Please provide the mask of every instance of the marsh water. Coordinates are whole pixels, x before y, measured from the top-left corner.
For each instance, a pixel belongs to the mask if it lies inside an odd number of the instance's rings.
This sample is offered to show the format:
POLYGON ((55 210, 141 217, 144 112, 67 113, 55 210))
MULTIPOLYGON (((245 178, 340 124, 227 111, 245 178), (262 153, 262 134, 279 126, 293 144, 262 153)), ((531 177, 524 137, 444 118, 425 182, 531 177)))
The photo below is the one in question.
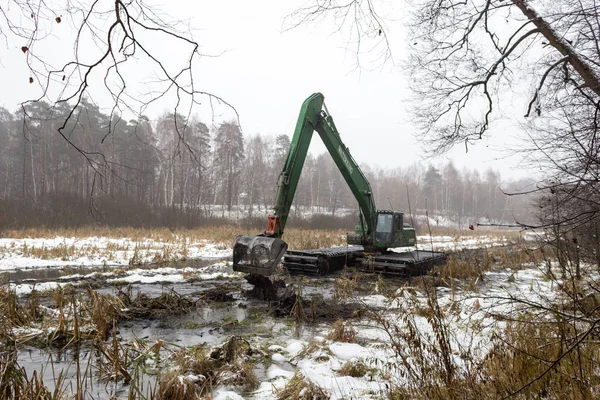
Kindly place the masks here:
MULTIPOLYGON (((324 324, 297 324, 291 319, 274 317, 269 303, 248 297, 247 293, 252 287, 239 276, 226 276, 215 279, 194 280, 172 283, 128 284, 127 289, 132 297, 140 293, 152 299, 173 291, 194 301, 197 305, 187 312, 174 314, 164 313, 143 318, 126 319, 119 322, 117 328, 117 336, 120 343, 140 342, 149 344, 161 341, 171 348, 187 348, 200 345, 208 348, 221 344, 232 336, 251 337, 255 340, 269 342, 274 339, 278 342, 285 342, 287 338, 308 338, 314 336, 318 330, 323 328, 324 324), (207 291, 223 291, 230 295, 230 301, 199 301, 207 291)), ((85 398, 106 399, 127 398, 131 385, 106 377, 98 363, 98 354, 93 343, 79 346, 62 346, 42 347, 26 344, 17 345, 16 358, 19 366, 23 367, 30 378, 35 373, 43 378, 44 383, 52 392, 62 378, 60 385, 68 393, 74 393, 79 389, 85 392, 85 398)), ((13 284, 59 281, 73 283, 76 291, 78 281, 93 272, 109 272, 115 269, 104 266, 97 267, 30 269, 0 273, 0 278, 13 284)), ((158 370, 168 364, 169 352, 163 352, 157 365, 145 368, 138 384, 147 390, 154 386, 158 370)), ((331 287, 324 287, 321 280, 314 280, 314 286, 303 279, 303 294, 308 297, 314 294, 327 298, 333 295, 331 287)), ((185 268, 202 268, 223 260, 195 260, 191 262, 172 263, 160 267, 185 268)), ((94 290, 104 294, 116 295, 124 286, 104 281, 95 281, 94 290)), ((268 367, 258 362, 255 366, 255 373, 259 379, 264 378, 268 367)), ((82 286, 81 292, 84 297, 88 287, 82 286)), ((138 267, 152 271, 156 266, 138 267)), ((290 364, 286 366, 291 372, 294 367, 290 364)))

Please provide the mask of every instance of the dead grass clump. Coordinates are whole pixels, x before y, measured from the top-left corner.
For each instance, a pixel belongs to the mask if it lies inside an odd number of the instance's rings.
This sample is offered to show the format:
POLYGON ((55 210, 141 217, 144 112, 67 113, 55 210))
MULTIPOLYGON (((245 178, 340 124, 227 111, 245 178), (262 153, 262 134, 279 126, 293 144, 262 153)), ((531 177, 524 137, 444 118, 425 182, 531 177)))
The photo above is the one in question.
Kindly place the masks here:
POLYGON ((447 263, 443 266, 434 269, 442 282, 449 282, 454 279, 465 281, 470 283, 481 282, 484 278, 484 273, 495 269, 504 268, 509 268, 517 270, 540 264, 543 260, 543 252, 539 250, 532 250, 523 245, 516 245, 504 247, 494 247, 487 249, 466 250, 454 253, 448 256, 447 263))
POLYGON ((333 289, 334 289, 334 300, 339 302, 349 298, 353 295, 357 286, 357 274, 354 274, 352 278, 349 278, 345 275, 339 278, 335 278, 333 289))
POLYGON ((356 343, 356 332, 354 328, 345 323, 342 319, 335 321, 332 328, 327 335, 327 339, 334 341, 341 342, 352 343, 356 343))
POLYGON ((185 313, 196 307, 196 303, 187 296, 181 295, 175 291, 171 290, 157 297, 150 297, 139 291, 134 298, 131 298, 131 290, 121 290, 118 294, 125 306, 129 309, 128 314, 135 318, 155 318, 168 315, 176 315, 185 313))
MULTIPOLYGON (((4 326, 11 327, 22 327, 27 326, 35 319, 31 311, 30 307, 25 307, 20 304, 19 303, 18 297, 15 292, 9 289, 7 285, 0 287, 0 321, 4 326)), ((37 311, 33 310, 33 314, 37 314, 37 311)))
POLYGON ((252 348, 249 342, 241 337, 236 336, 231 336, 222 346, 214 348, 210 355, 211 358, 217 360, 227 363, 233 363, 240 359, 245 359, 252 355, 252 348))
POLYGON ((53 291, 54 310, 47 310, 40 325, 49 333, 45 336, 41 336, 37 339, 44 340, 49 344, 62 346, 79 344, 81 341, 94 339, 102 341, 108 338, 111 330, 118 321, 127 316, 123 311, 124 306, 122 301, 114 296, 101 294, 90 289, 85 295, 77 293, 73 290, 66 290, 62 288, 58 288, 53 291))
POLYGON ((277 399, 280 400, 296 399, 301 400, 326 400, 330 398, 328 394, 321 388, 303 376, 302 373, 297 371, 294 375, 282 389, 276 390, 277 399))
POLYGON ((540 265, 545 259, 543 248, 537 248, 533 249, 525 243, 522 243, 506 247, 493 247, 487 250, 489 256, 496 267, 509 268, 516 270, 518 270, 531 267, 533 265, 540 265))
POLYGON ((483 273, 492 269, 492 262, 486 249, 482 250, 471 251, 469 250, 451 254, 448 258, 445 265, 437 268, 440 280, 450 280, 454 279, 465 280, 479 280, 483 279, 483 273))
MULTIPOLYGON (((176 368, 162 377, 159 381, 159 392, 175 396, 186 394, 192 389, 195 396, 201 396, 210 394, 216 385, 236 386, 248 390, 254 390, 260 383, 254 371, 252 357, 257 354, 246 340, 240 337, 232 336, 223 345, 213 348, 209 353, 202 347, 195 347, 178 351, 174 356, 176 368), (194 386, 190 385, 189 379, 193 380, 194 386)), ((184 400, 189 397, 180 397, 184 400)))
MULTIPOLYGON (((132 378, 131 368, 135 365, 134 359, 138 356, 143 356, 139 358, 146 358, 146 355, 135 351, 135 357, 132 357, 133 352, 131 347, 123 344, 118 338, 116 326, 113 328, 111 340, 107 342, 101 341, 96 341, 94 348, 98 353, 96 367, 99 372, 100 377, 105 381, 112 381, 116 382, 121 380, 125 383, 131 382, 132 378)), ((158 346, 162 345, 161 341, 158 346)))
POLYGON ((153 265, 154 264, 162 264, 167 263, 172 261, 176 258, 173 253, 170 246, 167 245, 163 247, 161 251, 154 253, 152 260, 153 265))
POLYGON ((50 247, 43 246, 41 247, 28 247, 26 243, 22 246, 21 251, 23 256, 37 258, 46 260, 51 259, 59 259, 63 261, 67 261, 77 254, 78 250, 75 246, 74 243, 70 245, 63 243, 56 246, 50 247))
POLYGON ((108 336, 115 323, 125 317, 125 312, 122 311, 124 306, 121 300, 113 296, 102 294, 92 290, 88 290, 87 295, 87 301, 86 310, 89 314, 90 322, 97 334, 99 340, 105 340, 108 336))
POLYGON ((40 293, 36 290, 32 290, 27 298, 26 304, 26 308, 28 312, 32 319, 36 320, 40 320, 43 316, 40 305, 40 293))
POLYGON ((175 371, 170 371, 161 376, 158 386, 158 400, 193 400, 198 399, 197 390, 198 392, 197 380, 195 376, 185 375, 180 375, 178 371, 174 370, 175 371))
POLYGON ((304 309, 305 301, 302 296, 301 292, 301 288, 298 288, 295 296, 295 300, 289 313, 290 317, 292 317, 297 323, 301 323, 308 320, 308 317, 304 309))
MULTIPOLYGON (((221 286, 223 287, 218 287, 204 291, 199 294, 199 300, 206 302, 230 302, 234 301, 233 295, 226 290, 235 290, 231 287, 221 286)), ((239 290, 239 287, 235 288, 235 289, 239 290)))
POLYGON ((302 286, 288 285, 283 292, 278 297, 278 302, 274 308, 274 315, 278 317, 291 317, 297 323, 301 323, 307 321, 310 315, 314 322, 316 310, 314 307, 314 302, 309 299, 305 299, 302 295, 302 286))
POLYGON ((374 370, 366 365, 363 361, 359 359, 360 360, 348 361, 343 365, 341 369, 337 371, 338 375, 343 376, 348 376, 358 378, 362 377, 369 373, 373 374, 374 370))
POLYGON ((76 344, 83 340, 88 340, 92 339, 105 340, 116 322, 126 317, 121 300, 109 295, 104 295, 89 289, 85 296, 64 288, 57 288, 52 293, 54 307, 40 306, 39 293, 33 290, 24 304, 20 304, 16 295, 4 289, 0 289, 0 334, 0 338, 14 339, 18 343, 28 342, 37 344, 62 346, 76 344))
POLYGON ((132 256, 129 258, 128 263, 129 266, 134 266, 143 264, 143 260, 142 256, 141 251, 138 245, 136 244, 134 248, 132 256))
POLYGON ((211 376, 214 369, 214 361, 206 353, 204 348, 200 346, 196 346, 189 349, 185 349, 178 351, 175 355, 175 363, 184 373, 191 373, 195 375, 207 377, 211 376))
POLYGON ((322 362, 326 362, 331 358, 333 354, 331 350, 328 346, 319 344, 320 343, 312 342, 305 346, 293 359, 300 359, 310 357, 316 361, 322 362))
POLYGON ((242 388, 245 390, 251 390, 255 389, 259 386, 260 382, 255 373, 252 364, 247 362, 236 362, 232 364, 226 364, 219 369, 216 376, 216 380, 220 385, 229 386, 234 386, 242 388))

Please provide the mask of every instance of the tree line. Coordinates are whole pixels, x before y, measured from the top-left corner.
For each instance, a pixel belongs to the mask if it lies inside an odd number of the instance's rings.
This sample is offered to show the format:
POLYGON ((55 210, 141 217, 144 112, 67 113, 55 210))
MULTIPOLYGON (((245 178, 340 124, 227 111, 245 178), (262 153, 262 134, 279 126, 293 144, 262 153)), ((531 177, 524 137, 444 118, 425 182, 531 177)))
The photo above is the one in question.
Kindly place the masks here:
MULTIPOLYGON (((44 103, 33 103, 13 113, 0 108, 0 163, 0 196, 4 209, 4 225, 20 225, 25 217, 15 209, 26 207, 31 218, 40 221, 35 215, 54 215, 55 224, 68 214, 89 214, 97 220, 107 219, 107 214, 117 214, 123 223, 142 224, 144 219, 155 218, 158 212, 171 212, 203 219, 221 217, 262 218, 272 205, 277 180, 290 145, 290 138, 284 134, 269 138, 258 134, 245 136, 236 121, 226 121, 210 127, 196 117, 165 113, 153 122, 147 117, 127 121, 106 113, 86 99, 67 122, 71 109, 65 105, 50 106, 44 103)), ((371 184, 379 208, 422 214, 427 210, 430 214, 448 218, 463 226, 479 221, 505 222, 526 218, 529 208, 529 199, 521 197, 506 197, 501 190, 516 191, 525 182, 503 181, 497 171, 460 170, 450 162, 440 166, 419 164, 391 169, 377 168, 367 165, 362 167, 371 184)), ((329 154, 308 155, 295 198, 293 216, 300 217, 304 212, 341 216, 341 210, 357 209, 356 202, 329 154)))

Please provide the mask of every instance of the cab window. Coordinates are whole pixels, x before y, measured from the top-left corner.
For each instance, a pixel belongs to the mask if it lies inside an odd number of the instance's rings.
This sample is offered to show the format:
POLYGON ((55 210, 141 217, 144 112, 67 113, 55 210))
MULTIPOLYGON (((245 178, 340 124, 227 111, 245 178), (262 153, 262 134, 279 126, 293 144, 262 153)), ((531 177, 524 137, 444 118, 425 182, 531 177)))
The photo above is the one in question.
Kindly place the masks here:
POLYGON ((375 235, 377 241, 382 242, 391 242, 392 240, 393 216, 392 214, 378 214, 375 235))
POLYGON ((399 231, 401 230, 403 225, 402 220, 402 215, 400 214, 395 214, 394 217, 394 231, 399 231))

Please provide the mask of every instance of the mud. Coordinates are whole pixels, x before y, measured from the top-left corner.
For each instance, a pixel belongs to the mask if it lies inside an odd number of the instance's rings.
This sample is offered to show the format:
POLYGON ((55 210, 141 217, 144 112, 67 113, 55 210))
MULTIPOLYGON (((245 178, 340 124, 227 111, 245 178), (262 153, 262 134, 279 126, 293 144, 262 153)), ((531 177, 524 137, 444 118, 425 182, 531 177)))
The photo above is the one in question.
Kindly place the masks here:
POLYGON ((285 294, 281 292, 286 290, 286 285, 284 280, 276 280, 272 281, 269 277, 257 274, 250 274, 244 277, 249 284, 254 285, 253 290, 246 291, 246 295, 252 298, 255 298, 259 300, 276 301, 280 299, 285 294))
POLYGON ((331 297, 326 298, 323 294, 325 286, 334 282, 327 278, 311 279, 309 283, 315 286, 301 287, 294 284, 286 284, 283 279, 276 279, 272 280, 268 277, 255 274, 251 274, 245 277, 248 283, 255 286, 243 293, 250 298, 267 301, 270 313, 274 318, 284 318, 291 317, 303 322, 322 323, 327 323, 335 321, 341 318, 346 319, 361 315, 364 307, 358 303, 346 302, 342 303, 334 301, 331 297), (303 291, 309 294, 302 295, 303 291))
POLYGON ((272 312, 275 317, 282 318, 293 316, 304 315, 304 322, 321 323, 330 323, 340 319, 347 319, 359 317, 365 308, 359 303, 349 302, 339 303, 331 299, 325 299, 321 296, 303 297, 297 287, 288 286, 286 293, 277 303, 273 305, 272 312))
POLYGON ((240 290, 240 285, 224 284, 217 287, 200 292, 195 293, 198 297, 199 301, 203 302, 205 304, 209 304, 213 302, 223 303, 224 302, 233 302, 235 299, 233 293, 240 290))

